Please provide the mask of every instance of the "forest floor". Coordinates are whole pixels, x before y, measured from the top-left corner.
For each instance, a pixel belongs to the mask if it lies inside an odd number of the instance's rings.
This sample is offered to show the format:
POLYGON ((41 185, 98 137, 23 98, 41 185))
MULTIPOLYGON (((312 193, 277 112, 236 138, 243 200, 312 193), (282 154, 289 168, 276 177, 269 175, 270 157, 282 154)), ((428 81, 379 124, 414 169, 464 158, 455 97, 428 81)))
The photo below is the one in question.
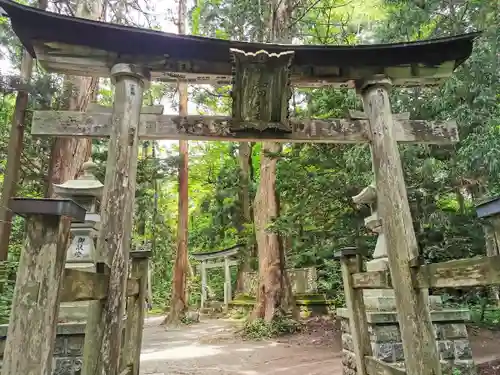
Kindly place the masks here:
MULTIPOLYGON (((141 356, 141 374, 146 375, 268 375, 276 374, 297 375, 342 375, 340 329, 337 324, 321 319, 313 319, 309 321, 305 332, 274 340, 258 341, 247 341, 235 336, 235 322, 222 319, 203 320, 197 324, 166 329, 160 325, 163 317, 151 317, 146 320, 143 339, 143 348, 141 356)), ((470 338, 475 361, 480 365, 480 375, 500 375, 500 364, 498 346, 500 339, 500 332, 494 332, 482 329, 471 329, 470 338)))

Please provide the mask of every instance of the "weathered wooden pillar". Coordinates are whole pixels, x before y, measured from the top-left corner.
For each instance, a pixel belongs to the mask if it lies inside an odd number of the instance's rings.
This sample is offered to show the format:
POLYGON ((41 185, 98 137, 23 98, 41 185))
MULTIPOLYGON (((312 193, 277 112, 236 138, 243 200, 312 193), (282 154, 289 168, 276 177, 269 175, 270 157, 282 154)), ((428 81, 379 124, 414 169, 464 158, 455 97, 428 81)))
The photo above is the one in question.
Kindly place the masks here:
POLYGON ((363 82, 357 87, 363 99, 364 110, 369 119, 373 161, 378 199, 378 212, 386 239, 388 262, 392 280, 395 286, 395 297, 402 339, 407 374, 416 375, 440 375, 441 371, 430 315, 424 292, 413 287, 412 276, 412 267, 418 267, 419 252, 408 202, 402 167, 396 139, 394 133, 395 126, 389 99, 389 92, 392 85, 389 79, 382 77, 377 77, 363 82))
POLYGON ((119 370, 125 300, 125 287, 128 271, 128 263, 134 208, 138 150, 138 128, 144 88, 150 74, 140 67, 129 64, 118 63, 111 68, 111 79, 115 86, 115 94, 111 130, 101 211, 101 224, 97 245, 97 251, 109 268, 108 298, 104 304, 98 302, 92 304, 86 331, 86 340, 84 352, 84 375, 103 373, 109 375, 116 375, 119 370), (99 322, 98 326, 89 324, 99 322))
POLYGON ((231 300, 232 294, 231 275, 229 259, 226 255, 224 258, 225 283, 224 292, 225 292, 224 297, 224 302, 226 306, 228 305, 231 300))
POLYGON ((201 263, 201 299, 200 306, 201 308, 205 307, 205 304, 207 300, 207 277, 206 264, 206 260, 202 260, 201 263))
POLYGON ((85 217, 85 209, 70 200, 48 199, 12 199, 10 207, 14 213, 25 216, 27 220, 27 235, 21 255, 17 276, 2 368, 2 375, 52 375, 53 353, 65 261, 67 249, 70 221, 71 217, 83 222, 85 217))
POLYGON ((132 261, 131 274, 131 278, 139 280, 139 291, 138 295, 128 298, 127 309, 127 319, 124 349, 124 354, 122 362, 122 367, 130 367, 132 371, 129 375, 139 375, 140 361, 140 355, 142 343, 142 336, 145 314, 145 302, 147 294, 147 288, 150 251, 135 251, 130 253, 132 261))
MULTIPOLYGON (((340 260, 347 309, 350 311, 349 322, 349 332, 351 333, 353 350, 355 355, 355 363, 350 367, 356 369, 356 375, 367 375, 365 361, 365 357, 372 355, 372 351, 368 329, 363 293, 362 289, 355 289, 353 286, 352 274, 363 272, 362 261, 361 256, 356 248, 345 248, 335 254, 335 258, 340 260)), ((342 362, 350 362, 348 360, 342 362)))

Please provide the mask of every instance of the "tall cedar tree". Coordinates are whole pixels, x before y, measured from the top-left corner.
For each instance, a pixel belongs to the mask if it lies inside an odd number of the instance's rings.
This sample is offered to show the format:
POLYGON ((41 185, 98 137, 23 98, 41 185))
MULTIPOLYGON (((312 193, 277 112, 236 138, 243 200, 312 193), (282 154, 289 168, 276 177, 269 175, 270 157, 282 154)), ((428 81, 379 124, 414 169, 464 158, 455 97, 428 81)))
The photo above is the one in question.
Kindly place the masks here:
MULTIPOLYGON (((178 323, 187 309, 189 300, 187 284, 188 264, 188 158, 188 141, 180 140, 179 145, 180 162, 179 163, 179 193, 178 212, 177 249, 172 282, 172 295, 170 303, 170 311, 163 323, 169 325, 178 323)), ((178 82, 179 102, 179 115, 183 116, 187 116, 188 97, 187 84, 178 82)), ((178 8, 178 30, 179 34, 186 34, 186 29, 187 5, 185 0, 180 0, 178 8)))
MULTIPOLYGON (((257 293, 257 301, 253 314, 253 318, 262 318, 269 322, 282 312, 287 313, 291 311, 293 315, 297 315, 297 311, 291 291, 291 286, 285 271, 285 260, 284 247, 278 234, 268 230, 269 224, 279 216, 279 201, 276 191, 276 178, 277 160, 275 155, 281 151, 280 144, 272 142, 263 142, 261 155, 260 176, 260 183, 256 194, 254 218, 259 262, 259 283, 257 293)), ((290 28, 293 6, 290 0, 272 0, 270 4, 271 10, 269 20, 269 33, 271 42, 290 43, 290 28)))

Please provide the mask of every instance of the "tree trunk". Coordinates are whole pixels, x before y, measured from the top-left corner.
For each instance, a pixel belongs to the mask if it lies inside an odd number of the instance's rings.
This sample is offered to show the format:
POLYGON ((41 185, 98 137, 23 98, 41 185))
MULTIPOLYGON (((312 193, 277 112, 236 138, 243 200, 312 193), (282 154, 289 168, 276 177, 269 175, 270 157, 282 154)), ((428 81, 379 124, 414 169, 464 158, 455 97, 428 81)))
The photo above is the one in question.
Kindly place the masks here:
MULTIPOLYGON (((25 115, 28 104, 29 94, 25 91, 19 91, 16 96, 16 100, 11 127, 8 146, 6 168, 2 189, 2 195, 0 199, 0 262, 7 260, 11 229, 12 213, 8 208, 10 199, 15 195, 18 182, 21 156, 23 147, 24 127, 25 115)), ((24 49, 21 62, 20 77, 23 83, 28 83, 31 79, 33 63, 33 57, 24 49)), ((45 10, 47 6, 47 0, 39 0, 38 4, 38 8, 45 10)))
MULTIPOLYGON (((241 207, 240 226, 239 230, 240 236, 246 234, 246 228, 252 221, 251 214, 250 191, 249 187, 250 177, 250 170, 252 165, 251 161, 252 149, 251 143, 245 142, 241 142, 239 145, 240 182, 240 201, 241 207)), ((244 289, 244 273, 251 270, 250 263, 252 252, 251 243, 246 243, 245 251, 241 256, 240 261, 240 265, 238 269, 237 276, 235 294, 242 293, 244 289)))
MULTIPOLYGON (((255 200, 254 217, 259 263, 259 282, 256 303, 253 314, 253 318, 261 318, 271 322, 278 314, 292 312, 295 316, 296 310, 295 303, 291 289, 290 283, 285 270, 285 256, 283 247, 278 234, 270 232, 267 228, 279 215, 279 202, 276 192, 276 173, 277 159, 271 155, 280 152, 281 148, 279 143, 264 142, 262 146, 260 174, 260 181, 255 200)), ((292 7, 289 1, 273 0, 270 5, 271 9, 269 28, 270 42, 290 43, 289 28, 292 7)))
MULTIPOLYGON (((53 184, 60 184, 70 179, 75 179, 80 171, 82 165, 91 155, 91 147, 92 143, 91 139, 75 138, 56 138, 52 145, 47 192, 47 197, 54 197, 53 184)), ((78 111, 85 111, 89 102, 95 97, 98 83, 98 78, 66 76, 63 86, 66 102, 64 106, 69 110, 78 111)), ((85 0, 80 0, 77 4, 75 16, 97 20, 102 20, 104 13, 104 5, 102 1, 96 1, 88 2, 85 0)))
MULTIPOLYGON (((177 249, 172 284, 172 297, 170 303, 170 312, 162 324, 174 325, 179 324, 180 320, 187 309, 189 300, 187 284, 187 275, 189 267, 188 260, 188 249, 187 245, 188 235, 188 141, 180 140, 179 145, 180 162, 179 167, 179 200, 178 205, 179 213, 177 237, 177 249)), ((188 97, 187 84, 179 82, 178 86, 179 96, 179 116, 187 116, 188 97)), ((178 21, 179 34, 185 34, 185 27, 187 11, 187 7, 186 0, 179 0, 178 21)))
POLYGON ((268 231, 267 227, 279 214, 275 191, 276 177, 276 169, 277 159, 265 155, 268 153, 276 153, 280 151, 280 146, 276 143, 268 142, 264 142, 262 146, 260 174, 260 181, 256 196, 254 207, 256 238, 258 248, 259 268, 259 284, 257 292, 257 301, 254 312, 254 318, 263 318, 267 321, 271 321, 278 313, 284 296, 284 289, 282 288, 284 276, 284 266, 282 262, 281 248, 278 234, 268 231))

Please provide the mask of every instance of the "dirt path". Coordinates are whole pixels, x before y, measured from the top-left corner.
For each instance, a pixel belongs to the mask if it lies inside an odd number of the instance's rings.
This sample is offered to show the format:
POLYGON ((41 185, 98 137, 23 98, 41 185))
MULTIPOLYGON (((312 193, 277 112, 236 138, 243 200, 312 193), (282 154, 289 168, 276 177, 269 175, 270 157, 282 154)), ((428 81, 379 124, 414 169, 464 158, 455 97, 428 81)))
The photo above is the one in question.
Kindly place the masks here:
POLYGON ((146 323, 143 339, 143 348, 141 356, 141 374, 146 375, 268 375, 276 374, 281 375, 342 375, 341 354, 337 348, 327 347, 317 347, 310 345, 299 345, 294 342, 285 342, 267 341, 257 342, 243 341, 229 337, 229 333, 232 329, 232 324, 224 320, 215 320, 203 321, 198 324, 168 331, 158 326, 162 318, 149 318, 146 323))
MULTIPOLYGON (((306 332, 274 341, 243 341, 234 337, 234 323, 226 320, 205 320, 198 324, 167 330, 159 326, 162 317, 153 317, 146 320, 143 341, 143 348, 141 356, 141 375, 300 375, 342 375, 340 330, 338 326, 330 321, 311 321, 306 332)), ((479 375, 500 375, 500 363, 498 359, 498 347, 500 340, 500 332, 470 328, 469 335, 474 359, 479 368, 479 375)))

